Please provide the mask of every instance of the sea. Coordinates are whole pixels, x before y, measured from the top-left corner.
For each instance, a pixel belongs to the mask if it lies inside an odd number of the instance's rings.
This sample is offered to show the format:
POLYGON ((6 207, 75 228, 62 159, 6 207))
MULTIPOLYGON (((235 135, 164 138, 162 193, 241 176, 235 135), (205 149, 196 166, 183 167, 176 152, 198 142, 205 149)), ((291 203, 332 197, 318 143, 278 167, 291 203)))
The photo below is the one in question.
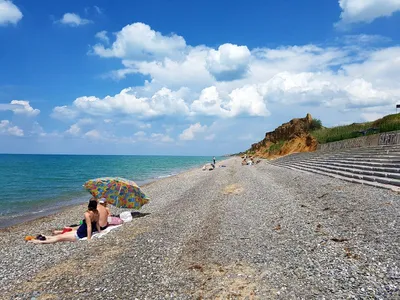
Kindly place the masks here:
MULTIPOLYGON (((79 155, 36 155, 14 154, 0 154, 0 180, 1 184, 0 207, 0 229, 19 223, 54 213, 68 206, 84 203, 90 198, 90 194, 82 186, 87 180, 101 177, 121 177, 135 181, 139 186, 165 177, 172 176, 189 169, 203 166, 204 164, 212 162, 212 157, 208 156, 148 156, 79 155)), ((216 157, 219 161, 220 157, 216 157)))

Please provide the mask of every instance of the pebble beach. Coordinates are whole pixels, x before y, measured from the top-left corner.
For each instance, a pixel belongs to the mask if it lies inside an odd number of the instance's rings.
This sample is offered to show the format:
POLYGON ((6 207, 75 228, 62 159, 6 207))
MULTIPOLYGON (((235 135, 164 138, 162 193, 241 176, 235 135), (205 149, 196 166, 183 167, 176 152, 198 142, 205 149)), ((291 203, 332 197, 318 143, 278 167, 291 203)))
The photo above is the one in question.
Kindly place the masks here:
MULTIPOLYGON (((49 235, 53 229, 80 222, 86 209, 85 205, 74 206, 52 215, 0 230, 0 299, 400 299, 400 206, 399 195, 391 191, 350 183, 327 177, 272 166, 265 159, 255 166, 242 166, 240 158, 233 157, 218 163, 214 171, 195 169, 145 185, 143 189, 152 201, 141 209, 143 215, 113 230, 104 237, 85 241, 40 245, 25 242, 24 236, 41 234, 49 235), (223 163, 226 167, 217 167, 223 163)), ((112 207, 112 213, 117 214, 122 211, 112 207)))

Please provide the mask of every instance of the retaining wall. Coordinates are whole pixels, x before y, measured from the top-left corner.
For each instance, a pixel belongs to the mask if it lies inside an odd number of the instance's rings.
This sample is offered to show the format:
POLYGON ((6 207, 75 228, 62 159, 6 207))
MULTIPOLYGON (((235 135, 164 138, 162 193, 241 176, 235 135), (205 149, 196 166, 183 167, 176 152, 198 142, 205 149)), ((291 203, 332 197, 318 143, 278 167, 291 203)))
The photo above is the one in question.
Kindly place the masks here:
POLYGON ((322 144, 318 144, 317 150, 322 151, 331 151, 343 149, 356 148, 366 147, 370 146, 387 145, 395 145, 400 144, 400 131, 394 131, 366 136, 362 136, 357 138, 344 140, 330 143, 322 144))

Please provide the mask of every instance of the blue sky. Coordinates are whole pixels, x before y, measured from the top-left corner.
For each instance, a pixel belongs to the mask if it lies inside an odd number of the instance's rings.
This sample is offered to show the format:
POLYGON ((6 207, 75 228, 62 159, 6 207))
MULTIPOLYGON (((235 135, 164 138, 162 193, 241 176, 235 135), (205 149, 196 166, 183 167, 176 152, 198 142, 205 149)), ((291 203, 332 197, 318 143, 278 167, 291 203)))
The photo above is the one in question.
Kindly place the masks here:
POLYGON ((378 0, 230 1, 163 1, 118 1, 118 5, 105 1, 56 1, 0 0, 0 153, 133 154, 204 155, 217 155, 242 151, 263 138, 266 132, 293 118, 304 117, 308 112, 328 126, 373 120, 395 111, 395 104, 400 102, 400 29, 400 0, 378 0))

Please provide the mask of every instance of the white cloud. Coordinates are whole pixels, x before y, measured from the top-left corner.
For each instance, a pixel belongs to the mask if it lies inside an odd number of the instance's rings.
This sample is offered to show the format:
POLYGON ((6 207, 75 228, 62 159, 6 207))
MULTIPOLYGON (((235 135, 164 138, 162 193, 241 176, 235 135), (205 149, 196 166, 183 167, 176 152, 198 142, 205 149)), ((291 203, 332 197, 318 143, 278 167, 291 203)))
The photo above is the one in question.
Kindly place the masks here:
POLYGON ((144 129, 148 129, 152 127, 153 126, 149 123, 140 123, 139 126, 139 128, 144 129))
POLYGON ((368 107, 369 106, 381 106, 389 104, 395 100, 393 96, 386 92, 374 89, 371 83, 366 81, 363 79, 355 79, 346 86, 344 90, 347 92, 349 100, 349 104, 357 107, 364 106, 368 107))
MULTIPOLYGON (((94 119, 90 118, 81 118, 83 119, 79 119, 77 123, 79 125, 83 125, 94 124, 97 122, 94 119)), ((105 122, 107 121, 105 120, 104 119, 105 123, 107 123, 109 122, 105 122)))
POLYGON ((99 15, 103 13, 103 11, 100 7, 96 6, 94 6, 95 11, 96 11, 99 15))
POLYGON ((146 133, 143 131, 139 131, 135 133, 134 136, 138 137, 142 137, 146 136, 146 133))
POLYGON ((91 130, 85 133, 84 136, 85 137, 91 140, 98 140, 103 139, 103 138, 99 131, 94 129, 92 130, 91 130))
POLYGON ((343 37, 339 38, 337 38, 337 41, 343 41, 345 44, 354 45, 372 44, 377 43, 387 43, 391 41, 391 38, 385 36, 379 35, 374 35, 360 34, 358 35, 347 35, 343 37))
POLYGON ((228 43, 219 46, 218 50, 210 49, 207 59, 207 68, 212 75, 218 80, 221 81, 237 79, 241 78, 246 75, 246 74, 250 60, 251 54, 247 46, 239 46, 228 43))
POLYGON ((389 17, 395 12, 400 10, 400 0, 339 0, 339 4, 342 11, 340 16, 341 20, 338 24, 339 26, 342 25, 361 22, 369 23, 378 18, 383 17, 389 17))
POLYGON ((266 117, 271 114, 268 105, 279 103, 285 105, 315 105, 333 107, 344 109, 382 105, 386 105, 397 97, 396 83, 387 81, 377 82, 389 73, 392 81, 397 78, 399 68, 394 68, 398 61, 398 48, 379 50, 369 49, 364 45, 379 40, 380 36, 359 35, 346 37, 355 43, 350 47, 325 47, 312 45, 290 46, 275 48, 258 48, 250 51, 246 46, 239 46, 228 43, 222 45, 215 49, 204 46, 188 46, 182 37, 175 35, 166 36, 141 23, 134 23, 123 28, 117 35, 116 40, 109 49, 101 48, 106 52, 96 52, 100 55, 119 57, 125 68, 117 71, 114 75, 121 78, 133 73, 151 76, 151 80, 145 82, 144 86, 126 88, 114 96, 108 96, 102 99, 84 96, 76 99, 70 109, 80 114, 103 115, 117 114, 134 115, 140 118, 152 118, 162 116, 184 116, 194 118, 202 116, 232 118, 242 115, 258 117, 266 117), (363 93, 364 87, 369 93, 363 93))
POLYGON ((34 109, 34 108, 30 106, 29 101, 19 100, 12 100, 10 104, 16 106, 14 107, 16 108, 12 109, 15 114, 24 114, 28 116, 35 116, 39 114, 40 112, 40 110, 38 109, 34 109))
POLYGON ((165 115, 184 115, 188 114, 188 108, 186 103, 180 96, 181 91, 172 91, 166 88, 163 88, 158 91, 151 97, 139 97, 134 90, 130 88, 122 90, 119 94, 112 96, 108 96, 103 99, 91 96, 89 97, 84 96, 76 99, 73 103, 73 108, 58 108, 58 111, 66 112, 73 114, 78 114, 78 112, 94 115, 109 115, 113 113, 129 115, 139 115, 145 117, 153 117, 165 115))
POLYGON ((13 111, 16 114, 23 114, 29 116, 35 116, 39 114, 40 110, 38 109, 34 109, 34 108, 30 106, 29 101, 21 100, 13 100, 8 104, 0 104, 0 111, 9 110, 13 111))
POLYGON ((16 24, 22 19, 23 15, 19 9, 12 1, 4 0, 0 0, 0 26, 4 26, 10 24, 16 24))
POLYGON ((107 35, 107 31, 102 31, 97 33, 96 33, 95 37, 99 39, 101 41, 107 44, 109 44, 110 41, 108 36, 107 35))
POLYGON ((193 101, 191 108, 194 113, 204 115, 226 117, 235 117, 239 115, 260 116, 268 116, 269 112, 266 107, 264 97, 259 90, 257 85, 246 85, 242 87, 235 89, 228 94, 220 93, 215 86, 203 89, 198 100, 193 101))
POLYGON ((81 131, 81 129, 78 124, 75 124, 71 125, 69 129, 64 132, 69 135, 76 136, 80 135, 81 131))
POLYGON ((364 61, 351 63, 342 66, 342 68, 348 78, 362 78, 376 85, 389 89, 397 87, 398 79, 400 75, 400 47, 388 47, 390 48, 379 49, 370 52, 364 61))
POLYGON ((142 141, 153 143, 155 142, 168 143, 174 142, 174 139, 169 136, 169 135, 161 133, 152 133, 148 136, 144 131, 138 131, 133 135, 135 139, 135 141, 142 141))
POLYGON ((93 52, 98 55, 104 57, 115 57, 129 59, 154 59, 162 57, 169 57, 175 55, 177 51, 185 49, 186 45, 185 40, 180 36, 173 34, 169 36, 164 36, 159 32, 154 31, 148 25, 141 23, 136 23, 125 26, 121 31, 116 34, 116 41, 112 44, 110 48, 105 48, 103 44, 98 44, 93 47, 93 52))
POLYGON ((180 140, 194 140, 196 133, 200 133, 204 132, 207 128, 207 126, 206 125, 202 126, 200 123, 196 123, 191 125, 180 134, 179 137, 180 140))
MULTIPOLYGON (((120 93, 102 98, 94 96, 83 96, 74 100, 71 105, 55 107, 51 116, 58 118, 72 120, 82 129, 77 117, 100 117, 101 122, 95 122, 93 136, 105 129, 114 130, 104 120, 113 120, 113 127, 129 124, 125 130, 130 136, 126 141, 145 141, 150 143, 169 142, 173 140, 214 139, 216 135, 221 139, 226 138, 226 132, 238 122, 258 122, 252 118, 274 118, 273 114, 279 110, 281 115, 295 115, 312 110, 322 114, 318 118, 331 118, 330 122, 342 122, 340 118, 360 120, 374 112, 390 111, 394 103, 400 100, 400 89, 397 84, 400 73, 400 47, 379 48, 377 43, 390 42, 381 36, 359 35, 345 37, 334 45, 326 46, 309 44, 305 45, 250 49, 246 45, 240 46, 227 43, 214 48, 201 45, 190 46, 178 35, 164 35, 141 23, 136 23, 124 27, 116 36, 116 40, 109 46, 94 47, 93 51, 100 56, 120 58, 122 68, 113 72, 116 77, 121 78, 134 74, 149 76, 144 84, 125 88, 120 93), (200 124, 221 119, 222 127, 214 130, 200 124), (150 128, 157 128, 161 119, 165 133, 151 133, 150 128), (182 122, 194 124, 177 135, 175 129, 182 126, 182 122), (132 134, 132 130, 146 130, 132 134), (175 128, 170 127, 173 121, 175 128), (235 118, 239 116, 248 118, 235 118), (149 125, 154 121, 154 126, 149 125)), ((257 134, 253 128, 251 140, 257 141, 257 134)), ((107 140, 122 138, 108 135, 107 140)), ((239 136, 244 137, 247 133, 241 131, 239 136)), ((269 127, 275 122, 268 120, 269 127)))
POLYGON ((82 18, 78 15, 74 13, 65 13, 61 19, 58 22, 72 27, 76 27, 92 23, 92 21, 87 19, 82 18))
POLYGON ((364 120, 369 122, 374 121, 383 117, 385 114, 373 112, 365 112, 367 113, 362 113, 361 116, 364 120))
POLYGON ((155 133, 151 134, 151 139, 154 141, 158 141, 166 143, 169 143, 175 141, 172 138, 167 135, 165 135, 161 133, 155 133))
POLYGON ((262 94, 265 94, 269 101, 290 104, 321 105, 330 107, 345 108, 369 107, 385 105, 393 102, 398 96, 391 95, 389 92, 376 88, 369 82, 363 79, 351 78, 335 75, 331 73, 294 73, 284 72, 278 74, 273 78, 261 86, 262 94))
POLYGON ((21 129, 17 126, 13 126, 11 122, 7 120, 1 120, 0 123, 0 134, 4 135, 19 136, 19 137, 24 136, 24 133, 22 129, 21 129))
POLYGON ((162 83, 172 88, 191 87, 202 87, 207 83, 211 85, 215 80, 206 67, 206 60, 209 49, 204 47, 191 48, 183 58, 175 59, 168 57, 161 59, 163 60, 143 61, 122 60, 122 64, 127 68, 115 71, 113 74, 115 78, 123 78, 132 73, 138 73, 151 76, 152 80, 152 83, 162 83))
POLYGON ((47 136, 47 134, 43 128, 38 122, 34 122, 32 127, 31 134, 42 137, 47 136))
POLYGON ((67 106, 56 106, 53 110, 50 116, 56 119, 62 119, 60 120, 67 119, 72 119, 76 118, 79 114, 79 112, 67 106))

